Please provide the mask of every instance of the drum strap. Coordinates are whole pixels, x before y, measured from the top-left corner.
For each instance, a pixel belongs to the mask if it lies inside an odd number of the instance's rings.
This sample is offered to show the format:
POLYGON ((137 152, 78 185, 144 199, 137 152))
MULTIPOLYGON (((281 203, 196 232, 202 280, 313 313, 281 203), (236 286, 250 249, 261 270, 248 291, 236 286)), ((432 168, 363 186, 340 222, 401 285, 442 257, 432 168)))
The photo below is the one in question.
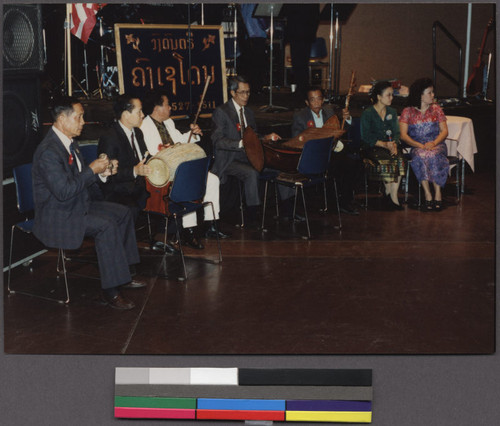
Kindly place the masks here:
POLYGON ((169 145, 173 144, 173 141, 164 123, 163 122, 159 122, 154 119, 152 119, 157 128, 158 131, 163 145, 169 145))

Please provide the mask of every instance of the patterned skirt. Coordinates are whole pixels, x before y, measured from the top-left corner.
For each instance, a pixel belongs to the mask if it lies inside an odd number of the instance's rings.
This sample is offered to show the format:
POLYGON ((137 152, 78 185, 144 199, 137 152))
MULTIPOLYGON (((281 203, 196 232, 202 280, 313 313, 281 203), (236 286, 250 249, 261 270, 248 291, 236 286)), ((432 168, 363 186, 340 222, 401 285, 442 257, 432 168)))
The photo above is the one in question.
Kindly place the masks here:
POLYGON ((427 150, 419 148, 413 148, 411 151, 411 156, 412 160, 411 165, 416 177, 419 182, 424 181, 432 182, 442 187, 444 187, 448 177, 449 167, 449 162, 447 158, 447 148, 445 143, 441 143, 433 150, 427 150))
POLYGON ((364 162, 368 175, 368 179, 377 181, 392 182, 396 181, 399 176, 405 176, 405 160, 402 152, 400 146, 398 146, 398 155, 392 156, 388 150, 380 147, 375 146, 364 150, 364 162))

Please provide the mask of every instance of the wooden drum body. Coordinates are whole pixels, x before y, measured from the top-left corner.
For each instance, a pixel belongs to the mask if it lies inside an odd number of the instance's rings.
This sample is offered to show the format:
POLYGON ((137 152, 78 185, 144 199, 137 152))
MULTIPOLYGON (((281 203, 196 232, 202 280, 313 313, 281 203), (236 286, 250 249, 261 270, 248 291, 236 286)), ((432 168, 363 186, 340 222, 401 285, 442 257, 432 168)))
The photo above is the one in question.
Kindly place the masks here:
POLYGON ((147 165, 149 165, 152 171, 146 178, 153 187, 163 187, 173 181, 177 167, 183 162, 202 158, 206 157, 204 150, 195 143, 183 144, 178 143, 170 147, 165 148, 161 150, 153 157, 147 161, 147 165))

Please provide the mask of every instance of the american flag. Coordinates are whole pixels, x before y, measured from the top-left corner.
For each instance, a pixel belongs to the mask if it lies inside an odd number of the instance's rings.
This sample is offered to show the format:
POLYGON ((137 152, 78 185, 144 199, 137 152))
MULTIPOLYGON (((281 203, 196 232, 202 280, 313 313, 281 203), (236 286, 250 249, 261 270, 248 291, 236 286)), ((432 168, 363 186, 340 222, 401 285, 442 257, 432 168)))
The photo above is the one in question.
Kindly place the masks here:
POLYGON ((86 44, 90 35, 96 23, 96 16, 95 16, 102 5, 95 3, 72 3, 71 29, 71 33, 82 40, 86 44))

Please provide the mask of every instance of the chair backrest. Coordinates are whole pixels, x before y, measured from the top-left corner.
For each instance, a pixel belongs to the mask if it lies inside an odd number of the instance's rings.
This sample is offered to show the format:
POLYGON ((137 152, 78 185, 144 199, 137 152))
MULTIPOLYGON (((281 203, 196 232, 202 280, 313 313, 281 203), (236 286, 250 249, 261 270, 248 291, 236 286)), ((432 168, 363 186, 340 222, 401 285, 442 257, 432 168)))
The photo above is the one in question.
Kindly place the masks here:
POLYGON ((203 158, 184 162, 179 165, 176 171, 171 191, 169 197, 173 202, 184 202, 202 200, 205 194, 208 169, 210 161, 210 157, 205 157, 203 158))
POLYGON ((324 38, 316 38, 314 42, 312 43, 310 53, 310 59, 315 60, 313 59, 318 59, 325 58, 327 55, 327 49, 326 42, 324 38))
POLYGON ((325 173, 327 171, 333 146, 333 137, 326 138, 309 140, 305 144, 297 168, 298 172, 304 175, 316 175, 325 173))
POLYGON ((83 145, 79 147, 81 153, 83 157, 85 164, 88 165, 97 159, 97 148, 98 148, 96 144, 90 144, 88 145, 83 145))
POLYGON ((19 212, 24 214, 25 213, 34 210, 33 192, 32 175, 32 164, 30 163, 14 167, 13 170, 14 181, 16 186, 17 204, 19 212))

